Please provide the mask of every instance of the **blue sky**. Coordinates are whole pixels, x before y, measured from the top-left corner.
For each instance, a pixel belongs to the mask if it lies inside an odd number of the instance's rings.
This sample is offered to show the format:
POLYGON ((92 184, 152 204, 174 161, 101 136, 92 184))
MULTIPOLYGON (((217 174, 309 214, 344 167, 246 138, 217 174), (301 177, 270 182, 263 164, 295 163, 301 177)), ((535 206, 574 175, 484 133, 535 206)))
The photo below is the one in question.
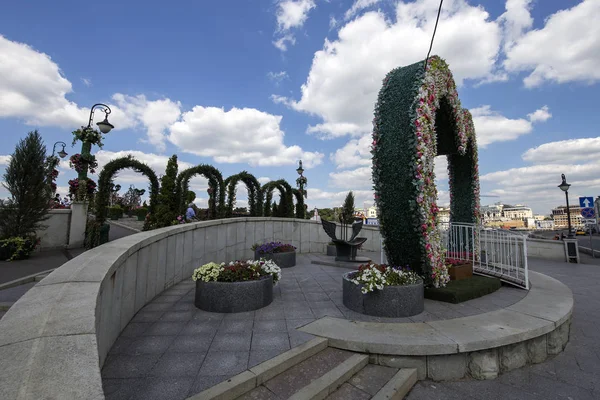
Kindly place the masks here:
MULTIPOLYGON (((381 0, 294 0, 272 1, 233 0, 217 2, 104 1, 100 3, 27 1, 6 3, 0 16, 0 174, 16 144, 29 130, 38 129, 49 147, 58 140, 67 141, 70 155, 80 151, 71 147, 71 131, 86 123, 90 106, 101 101, 114 108, 110 120, 117 128, 107 135, 103 150, 95 149, 100 163, 130 152, 163 174, 168 156, 178 154, 184 167, 206 162, 219 168, 225 177, 246 170, 265 180, 283 178, 294 185, 298 158, 303 160, 308 180, 308 206, 338 206, 349 189, 356 192, 358 205, 371 200, 369 138, 373 107, 383 77, 389 69, 422 60, 426 55, 439 2, 435 0, 399 1, 381 0)), ((479 143, 482 205, 497 201, 528 204, 538 213, 546 213, 565 199, 557 187, 564 172, 572 186, 571 195, 600 196, 600 138, 596 128, 600 123, 595 96, 598 91, 600 52, 599 1, 532 0, 484 1, 445 0, 432 53, 446 59, 453 71, 463 106, 472 110, 479 143)), ((445 160, 435 160, 441 204, 448 203, 445 160)), ((124 186, 148 187, 144 178, 125 171, 114 181, 124 186)), ((206 205, 206 181, 199 177, 192 181, 200 205, 206 205)), ((76 175, 62 162, 58 193, 66 191, 67 181, 76 175)), ((243 188, 238 194, 239 205, 245 205, 243 188)))

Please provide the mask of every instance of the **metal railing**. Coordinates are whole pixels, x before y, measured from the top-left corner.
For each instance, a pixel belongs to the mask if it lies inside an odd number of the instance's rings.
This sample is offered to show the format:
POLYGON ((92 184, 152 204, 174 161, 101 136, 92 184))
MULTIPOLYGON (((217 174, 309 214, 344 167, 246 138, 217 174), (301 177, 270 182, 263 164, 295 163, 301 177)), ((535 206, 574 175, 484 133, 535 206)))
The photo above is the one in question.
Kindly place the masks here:
POLYGON ((477 227, 473 224, 459 223, 442 223, 438 225, 442 238, 442 244, 446 249, 446 257, 472 263, 474 273, 496 277, 503 281, 522 288, 528 289, 528 273, 526 236, 510 231, 477 227))

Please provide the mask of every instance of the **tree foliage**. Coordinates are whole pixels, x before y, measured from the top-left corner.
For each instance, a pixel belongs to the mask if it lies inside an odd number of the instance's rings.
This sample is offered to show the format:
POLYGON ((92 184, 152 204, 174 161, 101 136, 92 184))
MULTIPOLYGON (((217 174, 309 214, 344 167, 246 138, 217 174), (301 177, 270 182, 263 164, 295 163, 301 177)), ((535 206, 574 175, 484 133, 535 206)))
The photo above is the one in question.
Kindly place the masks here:
POLYGON ((19 141, 5 171, 3 185, 10 194, 10 198, 0 204, 0 234, 3 238, 12 237, 23 237, 35 234, 37 230, 43 228, 42 222, 47 218, 48 209, 52 196, 51 188, 48 181, 48 173, 46 161, 46 148, 39 133, 35 130, 31 132, 23 139, 19 141))
POLYGON ((353 223, 354 219, 354 195, 352 191, 350 191, 347 195, 343 204, 341 216, 342 222, 347 223, 353 223))
POLYGON ((187 169, 179 174, 176 179, 175 197, 179 203, 179 212, 184 213, 187 205, 185 201, 184 193, 187 193, 189 189, 189 182, 191 178, 197 175, 203 175, 209 182, 209 189, 211 192, 209 199, 209 219, 222 218, 225 214, 225 187, 221 172, 213 166, 205 164, 201 164, 187 169))
POLYGON ((157 228, 169 226, 176 220, 180 207, 178 199, 178 190, 176 186, 176 182, 178 174, 178 160, 177 155, 172 155, 167 164, 165 174, 161 178, 160 191, 158 197, 158 204, 156 212, 156 226, 157 228))

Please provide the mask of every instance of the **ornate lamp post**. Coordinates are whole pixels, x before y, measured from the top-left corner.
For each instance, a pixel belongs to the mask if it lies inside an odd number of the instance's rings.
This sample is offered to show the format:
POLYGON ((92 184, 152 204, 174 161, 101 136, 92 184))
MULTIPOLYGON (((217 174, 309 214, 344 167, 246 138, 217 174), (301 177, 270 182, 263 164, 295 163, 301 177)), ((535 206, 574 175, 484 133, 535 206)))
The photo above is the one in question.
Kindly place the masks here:
POLYGON ((54 157, 55 156, 56 148, 57 145, 62 145, 62 150, 57 153, 60 158, 63 159, 68 155, 65 150, 66 144, 65 142, 59 141, 55 143, 53 147, 52 157, 54 157))
POLYGON ((296 183, 299 188, 300 194, 301 192, 304 197, 307 197, 307 193, 304 189, 304 186, 307 185, 307 178, 303 176, 304 169, 303 169, 301 160, 299 160, 299 166, 296 170, 297 172, 300 176, 296 181, 296 183))
POLYGON ((570 213, 569 199, 568 195, 568 191, 571 185, 566 182, 566 178, 564 174, 561 174, 562 181, 560 185, 557 186, 561 189, 561 190, 565 192, 566 200, 567 215, 568 221, 568 233, 567 237, 569 238, 573 238, 571 222, 570 213))
MULTIPOLYGON (((93 105, 90 111, 90 115, 88 125, 82 129, 86 133, 83 137, 81 155, 84 160, 90 159, 91 153, 92 142, 85 140, 87 137, 87 132, 90 131, 93 121, 95 109, 99 109, 105 113, 105 117, 104 120, 96 124, 101 132, 105 134, 109 133, 114 127, 108 120, 108 116, 111 112, 110 107, 102 103, 98 103, 93 105)), ((87 180, 88 165, 85 161, 78 175, 78 180, 87 180)))

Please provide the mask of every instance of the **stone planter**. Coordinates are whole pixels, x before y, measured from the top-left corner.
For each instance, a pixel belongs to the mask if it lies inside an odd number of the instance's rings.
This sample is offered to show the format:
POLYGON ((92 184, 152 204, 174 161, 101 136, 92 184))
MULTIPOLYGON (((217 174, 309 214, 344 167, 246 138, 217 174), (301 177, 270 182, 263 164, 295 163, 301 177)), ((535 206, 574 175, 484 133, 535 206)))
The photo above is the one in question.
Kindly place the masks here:
POLYGON ((407 317, 419 314, 424 311, 424 289, 422 280, 419 284, 403 286, 385 286, 383 290, 377 290, 373 292, 365 294, 361 293, 361 286, 353 283, 347 278, 350 273, 343 274, 343 304, 348 308, 356 312, 368 315, 383 317, 391 317, 396 318, 407 317))
POLYGON ((327 251, 326 255, 329 256, 337 256, 336 247, 335 245, 327 245, 327 251))
POLYGON ((451 280, 458 280, 467 279, 472 277, 473 267, 472 263, 467 263, 455 266, 448 269, 449 274, 451 280))
POLYGON ((195 302, 195 306, 203 311, 222 313, 235 313, 256 310, 264 307, 270 304, 273 300, 273 277, 270 275, 254 281, 234 282, 210 282, 196 281, 195 302))
POLYGON ((270 253, 260 254, 255 250, 254 259, 259 260, 260 258, 264 258, 268 260, 272 260, 281 268, 285 268, 294 267, 296 264, 296 252, 270 253))

